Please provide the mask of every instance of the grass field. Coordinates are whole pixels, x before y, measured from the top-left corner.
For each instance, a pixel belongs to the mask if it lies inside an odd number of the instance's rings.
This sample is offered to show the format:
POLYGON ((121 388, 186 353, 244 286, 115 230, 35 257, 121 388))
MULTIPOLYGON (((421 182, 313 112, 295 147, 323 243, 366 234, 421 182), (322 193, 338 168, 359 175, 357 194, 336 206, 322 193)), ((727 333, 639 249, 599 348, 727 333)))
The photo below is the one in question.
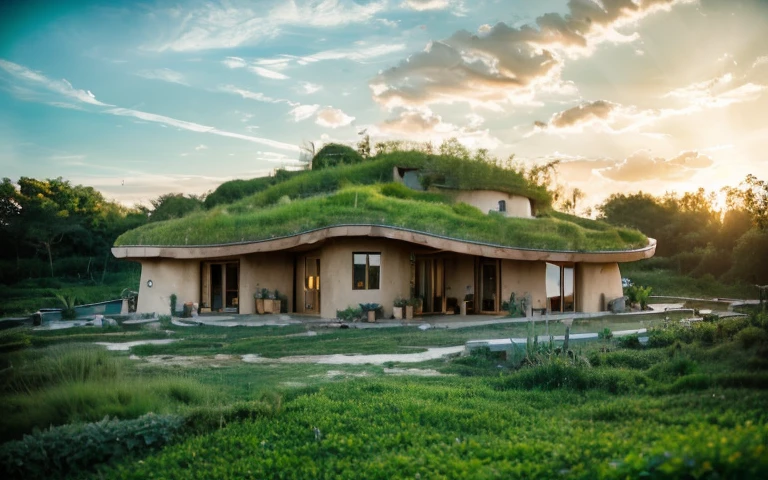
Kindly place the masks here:
MULTIPOLYGON (((176 327, 166 323, 160 331, 124 326, 103 333, 85 328, 49 332, 5 331, 0 336, 0 344, 13 346, 0 356, 4 417, 0 424, 6 440, 38 427, 117 417, 115 422, 61 427, 0 445, 0 463, 36 459, 40 451, 82 452, 76 446, 97 437, 108 447, 57 465, 48 455, 23 468, 15 463, 4 465, 10 479, 33 475, 108 478, 621 478, 764 478, 768 473, 768 414, 768 317, 753 311, 750 317, 704 322, 687 328, 644 319, 651 331, 647 345, 614 339, 574 343, 567 355, 548 343, 531 344, 515 358, 504 359, 480 350, 475 355, 410 364, 395 361, 380 365, 325 365, 310 363, 244 363, 239 356, 246 353, 272 358, 296 355, 346 353, 410 353, 434 346, 460 345, 471 339, 529 336, 527 324, 502 324, 469 328, 420 331, 416 329, 318 330, 318 336, 299 336, 309 327, 176 327), (169 345, 135 347, 129 352, 110 352, 94 347, 91 342, 163 338, 181 339, 169 345), (166 415, 158 417, 141 416, 149 412, 166 415)), ((618 330, 640 325, 634 316, 575 322, 572 331, 618 330)), ((550 333, 558 333, 563 326, 553 322, 550 333)))

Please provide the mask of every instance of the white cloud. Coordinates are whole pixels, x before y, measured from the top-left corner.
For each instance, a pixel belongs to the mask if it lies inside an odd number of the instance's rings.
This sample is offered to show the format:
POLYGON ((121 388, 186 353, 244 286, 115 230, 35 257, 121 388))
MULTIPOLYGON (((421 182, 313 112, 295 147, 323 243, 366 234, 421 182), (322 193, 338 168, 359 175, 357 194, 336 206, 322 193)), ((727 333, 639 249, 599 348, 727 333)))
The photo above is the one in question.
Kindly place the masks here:
POLYGON ((279 35, 285 26, 298 26, 304 28, 323 28, 338 27, 355 23, 365 23, 371 21, 376 14, 384 10, 386 4, 386 0, 378 0, 365 3, 359 3, 352 0, 282 0, 274 3, 272 8, 265 8, 263 1, 255 5, 238 1, 222 3, 206 3, 199 7, 186 10, 176 7, 153 13, 165 26, 165 31, 173 32, 172 36, 147 48, 159 51, 192 51, 231 48, 254 43, 279 35))
POLYGON ((24 66, 15 63, 0 59, 0 68, 17 78, 34 84, 42 87, 50 91, 73 99, 83 103, 98 106, 113 106, 108 104, 98 101, 90 91, 79 90, 74 88, 67 80, 53 80, 24 66))
POLYGON ((491 134, 489 130, 480 128, 484 122, 483 117, 475 114, 470 114, 465 117, 468 121, 467 125, 460 126, 444 121, 442 117, 426 107, 403 109, 394 116, 377 125, 369 126, 368 130, 372 137, 386 137, 403 138, 418 142, 428 141, 438 144, 450 138, 455 137, 466 147, 474 149, 483 148, 492 150, 500 146, 502 142, 491 134))
POLYGON ((475 34, 461 29, 445 40, 431 42, 424 51, 412 55, 395 66, 384 71, 371 80, 370 85, 375 100, 388 108, 460 102, 476 106, 492 106, 501 103, 530 103, 537 92, 545 89, 555 93, 567 86, 559 79, 565 58, 591 54, 597 44, 604 42, 631 42, 638 38, 636 34, 624 35, 617 32, 617 28, 639 20, 652 12, 692 0, 648 0, 635 2, 627 0, 603 0, 599 2, 585 1, 572 1, 568 3, 568 14, 549 13, 538 17, 535 26, 527 25, 516 28, 501 22, 492 27, 482 27, 475 34))
POLYGON ((752 68, 756 68, 762 65, 764 65, 768 64, 768 55, 764 55, 766 56, 761 56, 757 58, 756 59, 752 64, 752 68))
POLYGON ((243 68, 247 66, 245 60, 239 57, 227 57, 221 62, 227 67, 232 69, 243 68))
POLYGON ((670 181, 684 181, 690 179, 698 170, 710 167, 715 163, 711 157, 694 151, 686 151, 670 159, 665 159, 661 157, 653 157, 648 150, 641 150, 610 167, 596 170, 600 175, 611 180, 629 182, 638 182, 650 180, 655 180, 663 182, 670 181))
MULTIPOLYGON (((219 91, 239 95, 243 98, 266 103, 285 103, 292 106, 298 106, 299 104, 286 99, 273 98, 260 92, 254 92, 236 87, 232 85, 223 85, 218 88, 219 91)), ((248 116, 241 121, 248 121, 253 115, 248 116)))
POLYGON ((289 112, 295 122, 299 122, 307 119, 313 116, 318 110, 320 106, 316 104, 312 105, 300 105, 296 107, 289 112))
POLYGON ((199 145, 195 147, 196 152, 197 151, 209 149, 208 148, 207 146, 203 144, 199 144, 199 145))
POLYGON ((301 85, 301 90, 300 88, 301 93, 307 94, 311 94, 315 93, 319 91, 323 88, 321 85, 310 83, 312 82, 301 82, 300 87, 301 85))
POLYGON ((188 86, 189 86, 185 79, 184 75, 182 73, 166 68, 159 68, 161 69, 147 70, 143 70, 136 73, 136 75, 147 79, 151 79, 188 86))
POLYGON ((408 8, 419 11, 436 10, 446 9, 451 3, 447 0, 405 0, 402 4, 403 8, 408 8))
POLYGON ((261 67, 256 66, 252 66, 247 68, 254 73, 265 78, 275 79, 282 80, 290 78, 285 75, 278 72, 261 67))
POLYGON ((342 110, 328 107, 319 111, 315 123, 321 126, 329 128, 336 128, 349 125, 355 120, 355 118, 344 113, 342 110))

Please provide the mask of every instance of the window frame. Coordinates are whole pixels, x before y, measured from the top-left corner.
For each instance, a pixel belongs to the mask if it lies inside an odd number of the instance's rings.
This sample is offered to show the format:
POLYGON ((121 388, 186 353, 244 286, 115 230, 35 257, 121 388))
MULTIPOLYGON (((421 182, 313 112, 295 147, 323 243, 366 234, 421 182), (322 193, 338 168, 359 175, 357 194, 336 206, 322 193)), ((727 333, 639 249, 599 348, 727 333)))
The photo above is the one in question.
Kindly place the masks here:
POLYGON ((353 259, 352 284, 352 290, 360 291, 375 290, 381 290, 381 273, 382 269, 381 260, 382 255, 381 252, 352 252, 353 259), (355 257, 359 255, 365 255, 365 265, 364 286, 358 287, 355 280, 355 267, 363 264, 355 264, 355 257), (378 281, 378 285, 374 288, 370 288, 371 273, 370 266, 371 268, 370 259, 371 255, 378 255, 379 259, 379 265, 377 266, 379 270, 378 281))

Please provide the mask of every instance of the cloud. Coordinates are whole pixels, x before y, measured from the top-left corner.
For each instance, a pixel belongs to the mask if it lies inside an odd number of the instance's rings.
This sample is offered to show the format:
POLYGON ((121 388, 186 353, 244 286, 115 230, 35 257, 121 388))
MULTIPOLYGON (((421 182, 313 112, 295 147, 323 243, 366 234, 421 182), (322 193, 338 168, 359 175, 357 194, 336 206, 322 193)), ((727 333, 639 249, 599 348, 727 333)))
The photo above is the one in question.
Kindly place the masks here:
POLYGON ((668 159, 652 156, 649 151, 641 150, 631 155, 622 161, 610 167, 599 169, 598 173, 602 176, 611 180, 627 182, 638 182, 650 180, 663 181, 684 181, 690 179, 697 171, 711 166, 715 163, 710 156, 693 151, 683 152, 674 158, 668 159))
POLYGON ((762 65, 764 65, 768 64, 768 55, 764 55, 766 56, 761 56, 757 58, 756 59, 752 64, 752 68, 756 68, 762 65))
POLYGON ((606 120, 612 112, 618 105, 604 100, 599 100, 592 102, 586 103, 555 114, 550 121, 551 125, 556 128, 562 128, 571 126, 582 123, 588 122, 594 119, 606 120))
POLYGON ((170 83, 181 84, 179 85, 189 86, 185 79, 184 75, 182 73, 166 68, 159 68, 161 69, 147 70, 143 70, 136 73, 136 75, 142 77, 142 78, 158 80, 170 83))
POLYGON ((254 73, 265 78, 275 79, 282 80, 290 78, 285 75, 262 67, 254 66, 247 68, 254 73))
POLYGON ((171 36, 146 48, 158 51, 194 51, 233 48, 243 45, 255 44, 262 40, 277 37, 286 26, 297 26, 303 28, 329 28, 371 21, 376 14, 384 10, 387 1, 383 0, 360 3, 353 0, 311 0, 301 1, 293 0, 275 1, 271 9, 264 7, 263 2, 259 2, 258 6, 237 0, 232 2, 206 3, 198 7, 182 10, 178 7, 152 13, 164 25, 163 31, 173 32, 171 36))
POLYGON ((596 44, 606 41, 632 41, 638 37, 618 34, 615 29, 638 20, 651 13, 690 0, 649 0, 634 2, 627 0, 602 0, 601 2, 583 1, 570 1, 567 14, 548 13, 537 18, 535 26, 527 25, 516 28, 501 22, 492 27, 483 27, 475 34, 462 29, 445 40, 431 42, 424 51, 412 55, 395 66, 383 71, 369 82, 375 100, 388 108, 445 103, 467 102, 476 105, 508 102, 529 101, 533 94, 543 89, 556 93, 562 89, 560 74, 566 56, 590 55, 596 44))
POLYGON ((583 103, 552 115, 548 122, 534 121, 533 130, 528 136, 541 132, 558 133, 581 133, 587 127, 595 131, 609 133, 641 132, 645 134, 658 135, 651 132, 643 132, 643 128, 650 126, 663 119, 694 114, 708 109, 725 108, 735 104, 757 100, 768 87, 752 83, 735 84, 744 79, 736 79, 729 73, 719 77, 681 87, 666 93, 661 98, 668 101, 669 106, 663 108, 643 109, 633 106, 623 105, 604 100, 583 103))
MULTIPOLYGON (((133 109, 122 108, 100 102, 95 97, 90 91, 76 90, 65 80, 60 81, 52 80, 45 76, 20 65, 0 59, 0 67, 14 76, 29 83, 41 86, 52 92, 95 106, 113 107, 99 110, 97 112, 111 115, 133 117, 148 122, 158 123, 162 126, 170 126, 199 133, 205 133, 234 138, 261 144, 284 150, 298 152, 298 146, 268 139, 244 135, 217 129, 217 128, 133 109)), ((54 105, 63 108, 70 108, 69 104, 53 101, 54 105)))
MULTIPOLYGON (((374 59, 402 51, 406 49, 406 45, 402 43, 397 44, 359 45, 355 48, 334 49, 321 51, 311 55, 302 56, 288 55, 286 54, 271 58, 261 58, 253 61, 253 65, 260 66, 267 66, 274 70, 282 70, 295 65, 304 66, 323 61, 346 60, 361 63, 369 63, 374 59)), ((245 62, 242 66, 246 66, 245 62)))
POLYGON ((113 106, 97 100, 94 94, 89 91, 75 89, 67 80, 53 80, 24 66, 15 63, 0 59, 0 68, 17 78, 42 87, 52 92, 65 96, 83 103, 98 106, 113 106))
POLYGON ((437 144, 455 136, 466 147, 475 149, 482 148, 491 150, 499 147, 502 143, 499 139, 491 135, 489 130, 480 128, 484 122, 484 118, 476 114, 466 114, 467 124, 461 126, 444 121, 442 117, 426 107, 402 109, 394 116, 377 125, 368 126, 368 130, 373 137, 379 136, 401 138, 420 142, 429 141, 437 144))
POLYGON ((301 82, 300 87, 300 92, 306 94, 311 94, 315 93, 319 91, 323 88, 321 85, 314 84, 310 82, 301 82))
MULTIPOLYGON (((254 92, 239 88, 233 85, 223 85, 217 88, 218 90, 224 92, 239 95, 243 98, 257 101, 265 103, 285 103, 292 106, 299 106, 299 104, 286 99, 274 98, 266 95, 260 92, 254 92)), ((249 120, 252 115, 249 117, 242 120, 244 121, 249 120)))
POLYGON ((288 113, 292 116, 295 122, 299 122, 307 119, 313 116, 318 110, 320 106, 316 104, 312 105, 301 105, 297 106, 288 113))
POLYGON ((206 145, 202 144, 201 144, 195 147, 196 152, 197 151, 209 149, 208 148, 206 145))
POLYGON ((221 62, 227 67, 232 69, 243 68, 247 66, 245 60, 239 57, 227 57, 221 62))
POLYGON ((419 11, 433 10, 437 10, 446 9, 451 3, 447 0, 405 0, 402 4, 403 7, 408 8, 419 11))
POLYGON ((344 113, 342 110, 328 107, 321 110, 317 113, 317 117, 315 123, 321 126, 329 128, 336 128, 349 125, 355 120, 355 118, 344 113))

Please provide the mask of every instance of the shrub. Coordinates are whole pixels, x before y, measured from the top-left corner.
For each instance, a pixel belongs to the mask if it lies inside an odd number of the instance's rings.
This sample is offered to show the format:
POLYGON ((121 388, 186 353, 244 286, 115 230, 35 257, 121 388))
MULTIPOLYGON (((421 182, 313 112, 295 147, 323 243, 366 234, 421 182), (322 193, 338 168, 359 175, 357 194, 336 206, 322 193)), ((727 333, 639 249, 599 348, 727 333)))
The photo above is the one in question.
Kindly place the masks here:
POLYGON ((76 318, 75 303, 76 305, 76 297, 72 295, 64 296, 60 294, 55 294, 56 298, 60 301, 62 305, 61 316, 63 320, 72 320, 76 318))
POLYGON ((624 393, 632 391, 638 387, 647 384, 647 379, 638 372, 599 368, 587 368, 570 365, 564 361, 559 360, 543 365, 525 368, 498 383, 501 389, 514 388, 547 390, 566 389, 580 391, 593 390, 602 390, 611 393, 624 393))
POLYGON ((643 311, 647 308, 648 299, 652 291, 652 287, 644 287, 637 285, 632 285, 624 289, 624 294, 628 297, 631 304, 638 303, 643 311))
POLYGON ((177 304, 177 295, 174 293, 170 295, 170 313, 171 317, 175 316, 177 304))
POLYGON ((740 331, 734 336, 734 340, 740 344, 745 348, 750 348, 756 345, 760 345, 768 343, 768 333, 764 330, 760 328, 752 326, 749 326, 740 331))
POLYGON ((610 328, 605 327, 602 331, 598 332, 598 338, 606 340, 613 338, 613 334, 610 328))
POLYGON ((648 370, 647 374, 648 376, 657 380, 661 380, 685 376, 695 373, 698 368, 697 362, 684 357, 678 357, 662 363, 657 364, 648 370))
POLYGON ((641 343, 637 334, 630 335, 624 336, 618 339, 618 345, 624 348, 635 349, 639 349, 643 347, 642 343, 641 343))
POLYGON ((343 310, 337 310, 336 315, 339 320, 350 322, 354 322, 359 320, 363 314, 362 309, 359 307, 350 306, 343 310))
POLYGON ((157 415, 150 413, 137 419, 120 421, 106 417, 100 422, 55 427, 26 436, 21 440, 8 442, 0 446, 0 463, 5 478, 42 478, 65 475, 88 469, 97 464, 115 460, 124 456, 157 449, 172 441, 183 425, 183 420, 180 416, 166 415, 157 415))

